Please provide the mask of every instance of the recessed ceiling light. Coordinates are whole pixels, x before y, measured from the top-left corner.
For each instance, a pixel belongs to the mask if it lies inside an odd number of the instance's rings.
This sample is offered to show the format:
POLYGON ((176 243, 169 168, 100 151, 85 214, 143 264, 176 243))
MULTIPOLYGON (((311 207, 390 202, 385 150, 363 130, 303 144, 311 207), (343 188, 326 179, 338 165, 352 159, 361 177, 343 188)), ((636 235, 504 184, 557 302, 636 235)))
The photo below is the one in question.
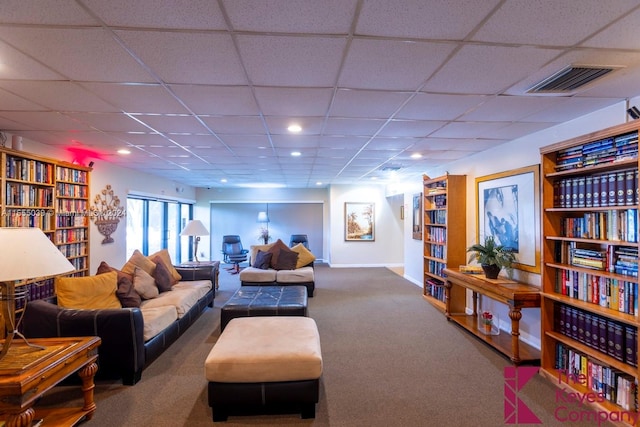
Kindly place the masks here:
POLYGON ((315 185, 319 186, 323 184, 323 183, 319 181, 315 183, 317 184, 315 185))
POLYGON ((227 183, 227 179, 223 178, 220 180, 220 182, 225 183, 227 183))
POLYGON ((290 125, 287 127, 288 131, 293 133, 297 133, 301 132, 302 129, 300 125, 295 123, 290 125))
POLYGON ((292 156, 296 157, 301 156, 301 152, 297 151, 293 151, 295 152, 291 152, 291 156, 292 156))
POLYGON ((131 154, 131 151, 127 149, 119 149, 117 152, 117 153, 125 155, 131 154))
POLYGON ((410 157, 414 159, 417 159, 422 158, 422 155, 419 153, 413 153, 410 157))

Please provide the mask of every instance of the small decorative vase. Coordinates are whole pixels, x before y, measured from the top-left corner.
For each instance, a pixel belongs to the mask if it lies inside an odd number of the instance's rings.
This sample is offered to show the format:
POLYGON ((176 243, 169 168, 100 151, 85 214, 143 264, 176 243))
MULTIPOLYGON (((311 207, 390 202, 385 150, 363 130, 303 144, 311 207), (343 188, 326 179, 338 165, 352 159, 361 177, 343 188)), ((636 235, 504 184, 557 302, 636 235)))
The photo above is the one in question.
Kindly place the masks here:
POLYGON ((497 265, 493 264, 492 265, 482 264, 481 266, 484 272, 487 279, 497 279, 499 274, 501 270, 501 267, 497 265))
POLYGON ((492 324, 490 323, 486 323, 482 326, 484 326, 484 330, 486 334, 491 334, 492 330, 492 324))

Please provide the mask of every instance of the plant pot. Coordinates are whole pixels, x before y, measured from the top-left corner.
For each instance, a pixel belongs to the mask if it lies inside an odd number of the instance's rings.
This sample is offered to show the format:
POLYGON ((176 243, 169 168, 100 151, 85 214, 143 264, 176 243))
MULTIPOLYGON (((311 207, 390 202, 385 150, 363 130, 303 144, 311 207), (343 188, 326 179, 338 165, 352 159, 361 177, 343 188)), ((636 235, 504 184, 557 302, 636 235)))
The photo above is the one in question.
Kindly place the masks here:
POLYGON ((485 323, 484 325, 483 323, 484 330, 486 334, 491 334, 492 330, 492 324, 490 323, 485 323))
POLYGON ((483 264, 481 266, 484 272, 487 279, 497 279, 500 272, 501 271, 501 267, 495 264, 489 265, 483 264))

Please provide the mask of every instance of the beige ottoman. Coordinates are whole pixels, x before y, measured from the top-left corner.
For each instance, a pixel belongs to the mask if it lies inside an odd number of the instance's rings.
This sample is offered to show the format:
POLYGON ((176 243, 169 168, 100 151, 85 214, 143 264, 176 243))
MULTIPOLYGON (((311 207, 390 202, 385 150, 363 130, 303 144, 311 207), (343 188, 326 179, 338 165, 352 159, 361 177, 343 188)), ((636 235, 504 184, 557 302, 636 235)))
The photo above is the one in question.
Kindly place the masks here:
POLYGON ((208 382, 208 402, 212 409, 213 421, 225 421, 230 414, 265 412, 288 412, 294 410, 301 413, 302 418, 315 418, 315 405, 319 399, 319 381, 323 369, 319 336, 316 324, 312 318, 302 317, 265 316, 234 318, 229 322, 205 361, 205 375, 208 382))

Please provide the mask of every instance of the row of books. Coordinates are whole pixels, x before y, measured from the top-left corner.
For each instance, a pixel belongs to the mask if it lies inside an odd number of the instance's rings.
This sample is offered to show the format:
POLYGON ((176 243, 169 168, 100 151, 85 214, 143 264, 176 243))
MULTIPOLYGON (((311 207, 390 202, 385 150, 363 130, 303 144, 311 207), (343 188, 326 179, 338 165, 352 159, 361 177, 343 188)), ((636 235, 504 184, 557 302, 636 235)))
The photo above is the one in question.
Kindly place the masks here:
POLYGON ((84 227, 88 225, 89 217, 82 215, 56 215, 56 227, 84 227))
POLYGON ((638 133, 635 131, 630 133, 613 137, 606 138, 558 151, 556 159, 556 170, 561 171, 607 163, 628 159, 638 158, 638 133))
POLYGON ((445 181, 441 181, 443 182, 436 184, 438 185, 428 186, 425 190, 427 195, 437 194, 440 193, 445 192, 447 188, 446 183, 445 181))
POLYGON ((445 289, 443 283, 433 278, 427 279, 425 289, 427 294, 440 301, 445 301, 445 289))
POLYGON ((442 210, 438 210, 440 211, 429 211, 428 214, 428 221, 429 221, 427 225, 432 224, 446 225, 446 211, 442 210))
POLYGON ((445 208, 446 206, 447 198, 445 194, 435 195, 433 201, 436 208, 445 208))
POLYGON ((15 157, 7 156, 6 163, 6 173, 7 178, 49 184, 53 184, 54 180, 54 165, 50 163, 44 163, 39 161, 15 157))
POLYGON ((72 184, 59 182, 56 186, 57 195, 65 197, 75 197, 84 198, 88 197, 88 186, 84 185, 72 184))
POLYGON ((556 274, 556 281, 555 292, 578 300, 590 303, 621 312, 638 316, 638 283, 599 276, 581 272, 565 270, 559 270, 556 274))
POLYGON ((79 242, 88 240, 88 230, 84 228, 79 228, 75 229, 62 229, 56 230, 54 234, 55 242, 59 242, 57 243, 60 244, 75 242, 79 242))
POLYGON ((446 243, 446 229, 441 227, 427 227, 426 232, 427 230, 426 236, 427 234, 427 240, 431 242, 446 243))
POLYGON ((70 168, 62 167, 58 167, 56 170, 56 179, 59 181, 63 181, 77 183, 87 183, 88 173, 85 171, 70 168))
POLYGON ((88 203, 86 200, 78 199, 57 199, 57 207, 59 211, 64 212, 87 212, 88 203))
POLYGON ((562 235, 566 237, 620 241, 631 242, 635 243, 638 242, 638 209, 624 209, 622 210, 611 210, 585 213, 579 217, 567 217, 562 220, 562 235))
POLYGON ((429 256, 437 258, 444 259, 446 255, 446 246, 442 245, 429 245, 429 256))
POLYGON ((70 244, 63 244, 58 247, 60 251, 63 255, 68 258, 82 256, 87 256, 87 243, 72 243, 70 244))
POLYGON ((75 258, 69 259, 69 260, 76 270, 86 270, 88 267, 87 257, 78 257, 80 258, 75 258))
POLYGON ((38 282, 30 283, 23 285, 16 286, 16 295, 19 295, 23 290, 25 298, 16 298, 16 309, 20 309, 24 308, 26 302, 41 299, 50 298, 54 296, 54 279, 52 278, 38 282))
POLYGON ((630 246, 620 246, 608 245, 603 249, 592 244, 588 244, 583 242, 567 241, 556 242, 555 255, 556 262, 573 266, 601 271, 605 271, 632 277, 638 277, 638 248, 630 246))
POLYGON ((596 175, 580 176, 560 179, 554 182, 554 206, 562 208, 597 207, 626 206, 637 205, 639 200, 638 189, 638 168, 606 173, 596 175))
POLYGON ((556 352, 555 368, 564 371, 559 376, 560 381, 573 382, 569 377, 585 379, 586 387, 608 401, 616 404, 626 410, 634 411, 638 410, 637 399, 637 382, 634 377, 623 372, 610 367, 590 357, 561 343, 556 343, 556 352))
POLYGON ((52 231, 52 223, 51 218, 53 215, 53 211, 44 209, 7 209, 4 216, 5 218, 5 226, 10 227, 37 227, 45 231, 52 231))
POLYGON ((7 205, 33 207, 50 207, 53 203, 53 187, 43 187, 27 184, 8 182, 6 185, 6 191, 5 200, 7 205))
POLYGON ((428 260, 428 269, 427 271, 431 273, 436 275, 441 276, 443 275, 442 271, 446 268, 446 264, 436 261, 432 260, 428 260))
POLYGON ((578 308, 558 303, 555 307, 554 319, 556 332, 571 338, 602 353, 612 357, 631 366, 637 366, 637 346, 638 332, 635 326, 624 324, 578 308))

